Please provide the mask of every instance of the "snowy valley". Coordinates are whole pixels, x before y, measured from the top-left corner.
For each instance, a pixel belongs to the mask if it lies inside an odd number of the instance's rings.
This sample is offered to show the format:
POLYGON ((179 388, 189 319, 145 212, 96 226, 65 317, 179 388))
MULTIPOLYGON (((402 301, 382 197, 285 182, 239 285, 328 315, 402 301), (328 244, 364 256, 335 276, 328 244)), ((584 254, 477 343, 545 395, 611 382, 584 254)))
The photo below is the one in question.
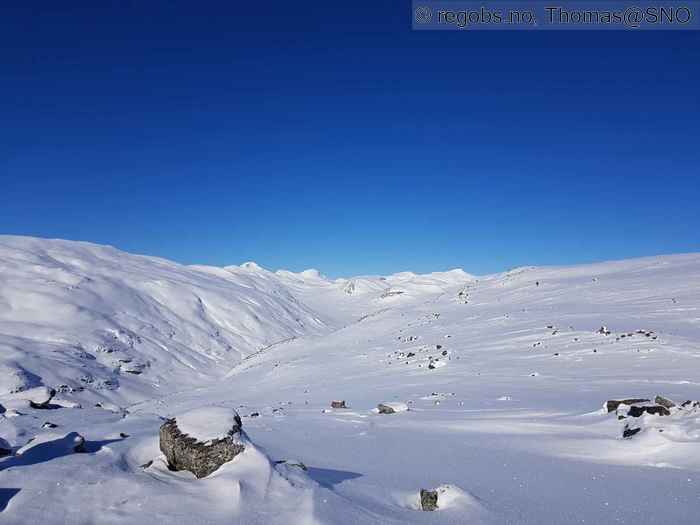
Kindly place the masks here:
POLYGON ((141 523, 343 524, 464 523, 513 524, 696 523, 700 499, 700 406, 692 402, 700 398, 700 254, 674 255, 565 267, 528 267, 483 277, 461 271, 329 279, 316 270, 271 272, 253 263, 227 267, 185 266, 159 258, 133 255, 109 247, 77 242, 0 235, 0 450, 0 523, 94 524, 141 523), (171 471, 159 447, 159 429, 166 419, 203 409, 216 418, 223 408, 240 414, 245 451, 200 480, 187 471, 171 471), (435 512, 421 511, 421 489, 438 492, 435 512))

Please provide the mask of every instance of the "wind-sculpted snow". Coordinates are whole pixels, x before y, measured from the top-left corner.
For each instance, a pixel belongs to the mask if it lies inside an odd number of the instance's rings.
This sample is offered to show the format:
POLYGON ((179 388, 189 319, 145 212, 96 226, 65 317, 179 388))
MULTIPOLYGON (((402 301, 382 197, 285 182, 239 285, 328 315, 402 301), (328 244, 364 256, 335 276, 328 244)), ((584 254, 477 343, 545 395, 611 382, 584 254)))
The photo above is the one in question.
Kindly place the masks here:
POLYGON ((700 465, 700 328, 700 254, 676 255, 567 267, 526 267, 480 278, 457 271, 330 279, 317 272, 268 271, 253 263, 223 268, 191 267, 83 243, 0 237, 0 406, 0 448, 10 454, 0 458, 0 523, 190 524, 195 519, 208 523, 393 524, 419 523, 532 524, 626 523, 695 525, 700 465), (200 481, 187 472, 171 472, 157 445, 162 420, 195 410, 204 415, 230 411, 239 413, 247 438, 245 452, 200 481), (438 493, 435 510, 422 511, 421 490, 438 493), (71 432, 84 437, 83 453, 65 446, 71 432), (657 397, 677 403, 669 410, 656 409, 657 397), (83 386, 83 392, 56 388, 62 384, 83 386), (49 387, 10 395, 10 389, 49 387), (30 444, 24 457, 13 454, 30 444), (390 413, 377 405, 401 408, 390 413), (610 411, 617 400, 629 402, 610 411))

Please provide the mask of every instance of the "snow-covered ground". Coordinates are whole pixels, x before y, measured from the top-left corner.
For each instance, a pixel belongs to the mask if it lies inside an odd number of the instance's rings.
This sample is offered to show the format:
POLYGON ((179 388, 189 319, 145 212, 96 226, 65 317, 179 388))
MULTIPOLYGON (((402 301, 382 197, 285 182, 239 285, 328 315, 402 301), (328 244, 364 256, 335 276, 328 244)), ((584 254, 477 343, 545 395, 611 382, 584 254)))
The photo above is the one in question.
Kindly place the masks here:
POLYGON ((642 431, 624 440, 621 431, 631 422, 601 408, 607 399, 668 397, 678 402, 700 399, 700 255, 667 256, 569 267, 524 268, 479 278, 458 270, 421 276, 409 273, 330 280, 315 271, 271 273, 252 263, 226 268, 186 266, 91 244, 0 236, 0 406, 0 446, 13 454, 0 459, 0 523, 92 524, 97 523, 388 524, 419 523, 560 524, 578 523, 695 524, 700 506, 700 413, 692 404, 667 416, 644 415, 633 422, 642 431), (237 409, 249 442, 243 454, 206 478, 168 470, 158 449, 158 430, 164 419, 208 407, 237 409), (420 511, 420 489, 439 489, 438 511, 420 511), (380 414, 377 404, 398 407, 396 413, 380 414), (331 400, 344 400, 348 408, 331 408, 331 400), (76 453, 77 433, 86 440, 76 453), (45 387, 58 391, 48 402, 45 387))

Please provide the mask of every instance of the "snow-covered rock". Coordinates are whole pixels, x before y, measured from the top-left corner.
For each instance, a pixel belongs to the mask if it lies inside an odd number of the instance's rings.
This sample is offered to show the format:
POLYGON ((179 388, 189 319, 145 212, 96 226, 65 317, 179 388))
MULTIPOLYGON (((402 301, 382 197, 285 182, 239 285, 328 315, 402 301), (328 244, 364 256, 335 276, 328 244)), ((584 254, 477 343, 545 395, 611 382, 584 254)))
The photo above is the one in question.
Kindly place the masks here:
POLYGON ((392 414, 397 413, 404 412, 408 410, 408 404, 401 402, 385 402, 378 404, 377 409, 379 414, 392 414))
POLYGON ((192 473, 198 478, 204 478, 245 450, 245 444, 241 438, 242 426, 241 420, 236 410, 219 407, 207 407, 190 411, 167 421, 160 427, 160 448, 167 459, 169 467, 175 470, 186 470, 192 473))

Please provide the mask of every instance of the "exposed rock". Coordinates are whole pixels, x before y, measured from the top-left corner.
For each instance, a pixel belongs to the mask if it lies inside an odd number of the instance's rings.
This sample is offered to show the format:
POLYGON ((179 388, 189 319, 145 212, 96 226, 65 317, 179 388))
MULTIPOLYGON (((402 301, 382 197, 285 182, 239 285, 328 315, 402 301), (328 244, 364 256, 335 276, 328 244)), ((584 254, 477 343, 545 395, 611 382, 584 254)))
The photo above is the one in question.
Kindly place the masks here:
POLYGON ((335 400, 331 402, 331 408, 338 409, 344 409, 348 408, 346 404, 345 400, 335 400))
POLYGON ((668 409, 670 409, 676 407, 675 403, 669 399, 659 395, 658 394, 655 398, 655 403, 664 407, 668 409))
POLYGON ((626 439, 631 437, 635 435, 641 431, 641 428, 631 428, 627 425, 626 424, 623 430, 623 435, 622 437, 626 439))
POLYGON ((390 402, 386 403, 380 403, 377 407, 379 414, 392 414, 400 412, 408 411, 408 407, 405 403, 395 402, 390 402))
POLYGON ((620 404, 631 405, 639 403, 651 402, 649 399, 633 398, 632 399, 614 400, 608 400, 605 405, 608 413, 612 412, 616 410, 620 404))
POLYGON ((178 425, 177 418, 167 420, 160 428, 160 448, 166 457, 170 468, 177 471, 184 470, 190 471, 198 478, 202 478, 215 471, 225 463, 233 459, 246 448, 240 439, 242 426, 240 418, 234 409, 214 408, 209 408, 191 412, 179 417, 184 421, 182 431, 178 425), (207 428, 202 434, 198 434, 200 428, 207 428), (226 431, 221 427, 222 423, 226 426, 226 431), (212 431, 216 436, 207 433, 212 431))
POLYGON ((58 425, 55 424, 47 421, 42 426, 42 428, 46 429, 50 429, 57 428, 58 425))
POLYGON ((645 406, 631 406, 627 414, 628 416, 633 417, 639 417, 645 413, 652 414, 652 415, 669 416, 670 412, 666 407, 659 405, 647 405, 645 406))
POLYGON ((77 453, 83 453, 87 452, 87 450, 85 446, 85 441, 84 437, 76 433, 76 436, 74 437, 73 444, 73 451, 77 453))
POLYGON ((421 489, 420 494, 421 503, 421 507, 423 511, 434 511, 438 509, 438 492, 434 490, 429 490, 421 489))

